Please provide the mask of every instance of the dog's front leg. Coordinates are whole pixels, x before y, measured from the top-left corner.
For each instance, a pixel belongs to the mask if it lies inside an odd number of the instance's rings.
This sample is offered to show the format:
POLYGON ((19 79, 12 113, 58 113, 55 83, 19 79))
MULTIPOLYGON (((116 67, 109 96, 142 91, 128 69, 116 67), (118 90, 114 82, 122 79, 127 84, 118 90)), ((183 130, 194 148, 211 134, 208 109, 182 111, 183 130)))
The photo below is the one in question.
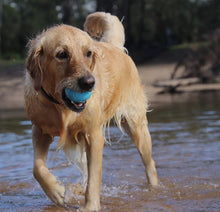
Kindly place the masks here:
POLYGON ((34 176, 41 186, 49 198, 55 203, 59 205, 63 205, 64 203, 64 198, 65 188, 59 184, 55 176, 51 174, 46 166, 46 161, 49 148, 51 141, 52 143, 52 138, 50 135, 42 133, 41 129, 40 129, 34 125, 33 124, 32 130, 32 134, 34 153, 34 176))
POLYGON ((88 182, 87 186, 85 199, 86 201, 84 210, 93 211, 99 211, 100 209, 100 192, 101 188, 102 172, 102 159, 103 155, 104 139, 101 128, 100 130, 94 131, 90 134, 89 140, 90 140, 87 151, 88 155, 88 182))

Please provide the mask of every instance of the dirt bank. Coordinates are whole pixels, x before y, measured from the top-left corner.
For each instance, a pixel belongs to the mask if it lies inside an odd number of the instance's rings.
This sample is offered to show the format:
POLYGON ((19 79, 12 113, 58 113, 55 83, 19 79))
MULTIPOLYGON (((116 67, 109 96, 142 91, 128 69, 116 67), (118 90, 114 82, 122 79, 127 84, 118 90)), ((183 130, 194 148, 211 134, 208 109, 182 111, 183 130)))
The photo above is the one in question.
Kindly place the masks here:
MULTIPOLYGON (((164 88, 154 87, 153 84, 155 81, 166 80, 170 78, 170 75, 176 63, 152 62, 151 63, 147 63, 138 67, 139 73, 149 99, 151 106, 155 107, 156 106, 165 104, 172 101, 183 101, 182 97, 179 99, 179 95, 175 95, 165 94, 161 95, 157 94, 164 88)), ((11 109, 23 109, 24 107, 23 89, 24 77, 24 65, 19 65, 17 66, 13 66, 0 71, 0 100, 1 98, 0 110, 11 109)), ((198 84, 194 85, 183 87, 178 90, 181 92, 187 93, 207 90, 220 90, 220 84, 198 84)))

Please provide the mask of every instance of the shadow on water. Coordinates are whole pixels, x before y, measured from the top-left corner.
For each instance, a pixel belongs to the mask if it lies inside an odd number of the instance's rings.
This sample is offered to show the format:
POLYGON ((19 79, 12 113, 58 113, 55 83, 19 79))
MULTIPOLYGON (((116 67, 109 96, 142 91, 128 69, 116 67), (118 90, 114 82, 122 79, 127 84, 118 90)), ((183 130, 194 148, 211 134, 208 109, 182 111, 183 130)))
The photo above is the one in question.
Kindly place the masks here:
MULTIPOLYGON (((111 142, 106 144, 104 151, 103 170, 103 180, 101 196, 102 211, 143 211, 150 212, 154 211, 203 212, 216 212, 220 211, 220 101, 220 93, 209 93, 200 95, 191 95, 186 102, 181 101, 168 104, 162 107, 156 107, 152 112, 148 113, 149 126, 153 142, 153 156, 157 164, 157 169, 160 182, 160 188, 154 189, 147 186, 144 170, 141 160, 135 147, 129 138, 112 125, 110 128, 111 142)), ((32 176, 32 166, 33 154, 31 138, 31 123, 23 115, 17 116, 13 110, 14 115, 8 116, 0 114, 0 207, 0 211, 75 211, 73 207, 66 209, 56 207, 45 195, 32 176)), ((81 181, 81 176, 78 170, 69 165, 62 151, 56 157, 55 150, 58 138, 55 138, 55 142, 51 146, 48 158, 48 167, 70 190, 75 188, 74 184, 81 181)), ((70 198, 75 205, 83 204, 83 194, 70 194, 70 198)))

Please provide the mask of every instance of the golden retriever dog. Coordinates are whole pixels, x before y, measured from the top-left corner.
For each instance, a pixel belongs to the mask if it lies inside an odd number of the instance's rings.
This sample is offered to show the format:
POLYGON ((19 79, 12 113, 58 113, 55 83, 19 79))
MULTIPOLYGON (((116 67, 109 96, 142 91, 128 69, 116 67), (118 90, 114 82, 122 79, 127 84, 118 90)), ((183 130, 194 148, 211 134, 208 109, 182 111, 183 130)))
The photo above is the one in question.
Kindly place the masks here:
POLYGON ((102 172, 102 162, 104 142, 103 130, 113 118, 117 125, 125 130, 135 143, 145 166, 148 182, 154 186, 158 185, 158 180, 155 165, 151 152, 152 147, 146 115, 147 107, 147 100, 135 65, 131 58, 123 51, 124 37, 124 30, 117 31, 120 21, 110 14, 96 13, 89 16, 84 26, 95 34, 98 27, 102 28, 101 34, 105 36, 104 42, 92 39, 88 33, 72 26, 60 25, 52 27, 40 34, 29 43, 29 51, 26 63, 25 98, 26 112, 32 123, 32 136, 34 152, 34 176, 50 199, 58 205, 65 206, 65 187, 59 183, 55 176, 51 174, 46 165, 47 156, 49 147, 53 140, 54 136, 60 136, 57 149, 63 148, 68 159, 79 163, 85 174, 88 178, 85 193, 85 206, 80 210, 85 211, 100 211, 100 195, 102 172), (88 19, 94 16, 98 16, 93 21, 88 19))

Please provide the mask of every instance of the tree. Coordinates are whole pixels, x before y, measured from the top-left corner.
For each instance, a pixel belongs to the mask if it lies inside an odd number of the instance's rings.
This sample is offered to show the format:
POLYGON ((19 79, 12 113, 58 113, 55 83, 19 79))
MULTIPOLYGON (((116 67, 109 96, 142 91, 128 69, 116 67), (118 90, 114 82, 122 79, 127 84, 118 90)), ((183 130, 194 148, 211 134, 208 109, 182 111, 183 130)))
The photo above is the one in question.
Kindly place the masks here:
POLYGON ((3 13, 2 14, 2 28, 0 36, 1 36, 1 57, 3 57, 9 59, 10 59, 10 55, 14 55, 18 53, 16 52, 19 52, 21 48, 21 44, 18 42, 19 32, 20 34, 20 29, 19 24, 20 26, 21 21, 18 10, 15 8, 9 5, 5 5, 5 3, 2 8, 3 13))
POLYGON ((167 1, 161 0, 115 0, 111 1, 107 0, 18 0, 4 0, 2 7, 2 22, 0 18, 0 25, 1 57, 9 58, 11 54, 25 55, 25 46, 28 40, 44 29, 56 24, 64 23, 76 26, 82 28, 85 19, 88 14, 97 10, 111 13, 118 16, 120 20, 123 18, 123 24, 125 28, 126 36, 126 46, 131 54, 138 52, 142 52, 142 56, 146 57, 151 56, 160 50, 165 48, 169 45, 176 43, 191 42, 197 41, 202 39, 204 33, 210 33, 220 26, 220 15, 219 17, 220 4, 220 0, 171 0, 167 1))

